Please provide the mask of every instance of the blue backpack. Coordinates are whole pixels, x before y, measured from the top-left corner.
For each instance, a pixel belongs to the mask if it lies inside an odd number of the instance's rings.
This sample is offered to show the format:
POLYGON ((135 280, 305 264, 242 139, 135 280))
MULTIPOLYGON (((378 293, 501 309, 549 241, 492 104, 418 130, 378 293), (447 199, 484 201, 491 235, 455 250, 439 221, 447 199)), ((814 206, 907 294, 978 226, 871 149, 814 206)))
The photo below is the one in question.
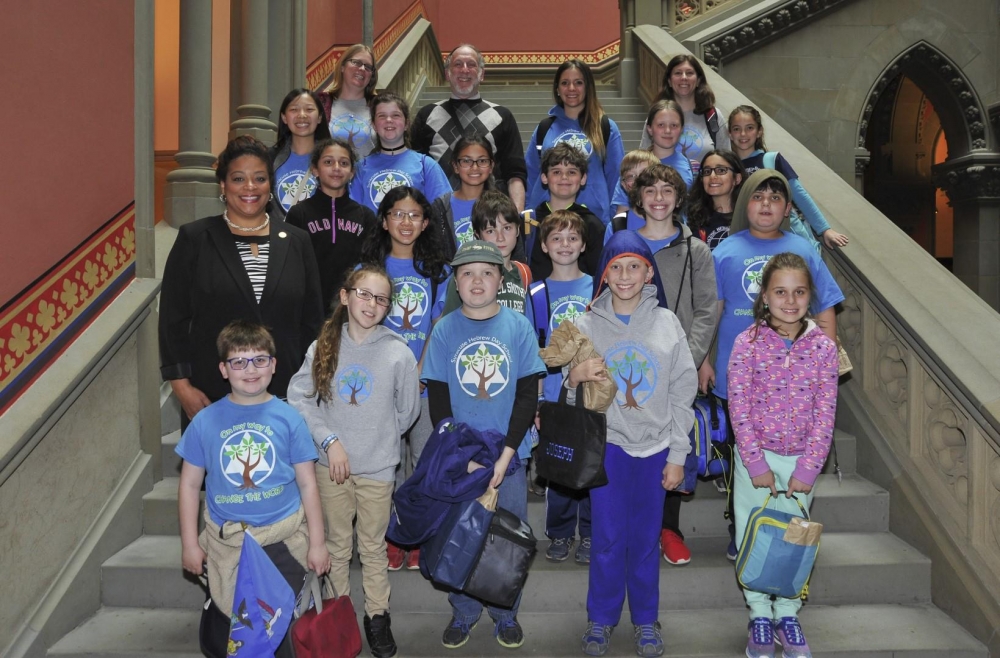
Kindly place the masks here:
POLYGON ((729 472, 728 450, 726 446, 728 436, 727 425, 728 421, 724 410, 714 395, 710 393, 709 395, 696 398, 693 405, 695 420, 690 436, 692 452, 697 458, 697 474, 702 477, 717 477, 729 472))

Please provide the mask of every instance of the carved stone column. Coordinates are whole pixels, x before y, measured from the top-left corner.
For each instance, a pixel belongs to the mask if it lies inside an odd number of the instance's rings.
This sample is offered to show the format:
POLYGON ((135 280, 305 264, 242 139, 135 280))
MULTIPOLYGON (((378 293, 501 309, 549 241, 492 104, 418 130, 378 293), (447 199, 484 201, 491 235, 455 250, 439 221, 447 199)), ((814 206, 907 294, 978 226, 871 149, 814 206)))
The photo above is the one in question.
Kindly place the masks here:
POLYGON ((178 227, 199 218, 220 213, 222 209, 213 167, 216 157, 210 152, 211 146, 212 47, 212 5, 202 0, 181 0, 180 9, 179 116, 179 151, 174 157, 180 167, 168 174, 164 200, 165 218, 171 226, 178 227))
POLYGON ((1000 310, 1000 153, 977 151, 968 155, 948 161, 934 168, 935 183, 946 192, 954 212, 954 274, 996 310, 1000 310))
POLYGON ((854 187, 859 194, 864 195, 864 176, 871 159, 871 154, 866 148, 859 147, 855 149, 855 170, 854 187))
POLYGON ((268 0, 241 0, 240 15, 240 51, 241 67, 240 104, 236 109, 237 119, 230 125, 229 140, 240 135, 249 134, 268 144, 273 144, 276 138, 276 124, 269 120, 272 111, 268 106, 268 52, 269 4, 268 0))
POLYGON ((619 0, 620 12, 620 42, 618 80, 619 88, 623 97, 638 97, 638 64, 633 37, 633 29, 636 25, 635 18, 635 0, 619 0))

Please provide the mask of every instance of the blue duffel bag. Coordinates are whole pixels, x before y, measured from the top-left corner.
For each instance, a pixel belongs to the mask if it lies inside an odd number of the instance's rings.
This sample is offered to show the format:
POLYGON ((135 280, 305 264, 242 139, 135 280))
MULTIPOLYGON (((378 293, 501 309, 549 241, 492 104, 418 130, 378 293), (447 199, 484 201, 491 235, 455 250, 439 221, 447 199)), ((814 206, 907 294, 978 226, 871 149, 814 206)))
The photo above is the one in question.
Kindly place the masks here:
POLYGON ((767 507, 772 497, 768 494, 762 506, 753 508, 749 517, 743 541, 737 556, 736 569, 739 584, 746 589, 787 598, 807 597, 809 578, 817 557, 822 524, 810 521, 808 513, 796 496, 794 499, 802 512, 801 516, 767 507))
POLYGON ((422 575, 433 582, 459 590, 463 589, 471 571, 482 553, 496 509, 497 489, 489 488, 485 494, 477 499, 453 503, 435 535, 421 546, 419 564, 422 575))

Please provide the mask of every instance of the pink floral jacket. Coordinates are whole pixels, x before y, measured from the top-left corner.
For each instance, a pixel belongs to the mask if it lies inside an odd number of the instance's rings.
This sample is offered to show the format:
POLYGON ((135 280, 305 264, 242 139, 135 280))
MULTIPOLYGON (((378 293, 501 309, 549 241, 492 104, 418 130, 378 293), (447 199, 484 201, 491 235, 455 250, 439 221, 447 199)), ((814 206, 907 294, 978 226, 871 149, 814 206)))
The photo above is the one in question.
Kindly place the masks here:
POLYGON ((728 368, 729 411, 739 454, 752 478, 770 471, 764 456, 764 450, 781 455, 799 455, 792 477, 813 486, 831 449, 838 391, 838 358, 836 344, 810 320, 806 330, 788 349, 782 338, 765 323, 757 333, 756 324, 740 334, 735 341, 728 368))

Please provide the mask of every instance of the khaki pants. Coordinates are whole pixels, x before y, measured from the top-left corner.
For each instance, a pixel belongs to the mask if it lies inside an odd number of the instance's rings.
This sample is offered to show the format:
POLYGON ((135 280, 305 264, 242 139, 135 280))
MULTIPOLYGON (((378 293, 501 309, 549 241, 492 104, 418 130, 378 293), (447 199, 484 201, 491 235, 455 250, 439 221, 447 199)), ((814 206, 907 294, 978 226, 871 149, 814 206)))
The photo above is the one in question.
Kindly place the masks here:
POLYGON ((349 568, 353 547, 353 521, 357 517, 356 529, 362 572, 366 614, 371 617, 388 611, 390 588, 388 577, 388 563, 385 536, 389 523, 393 482, 383 482, 352 476, 342 484, 331 481, 328 467, 317 463, 317 482, 326 525, 327 547, 331 556, 330 577, 338 595, 350 594, 349 568))

